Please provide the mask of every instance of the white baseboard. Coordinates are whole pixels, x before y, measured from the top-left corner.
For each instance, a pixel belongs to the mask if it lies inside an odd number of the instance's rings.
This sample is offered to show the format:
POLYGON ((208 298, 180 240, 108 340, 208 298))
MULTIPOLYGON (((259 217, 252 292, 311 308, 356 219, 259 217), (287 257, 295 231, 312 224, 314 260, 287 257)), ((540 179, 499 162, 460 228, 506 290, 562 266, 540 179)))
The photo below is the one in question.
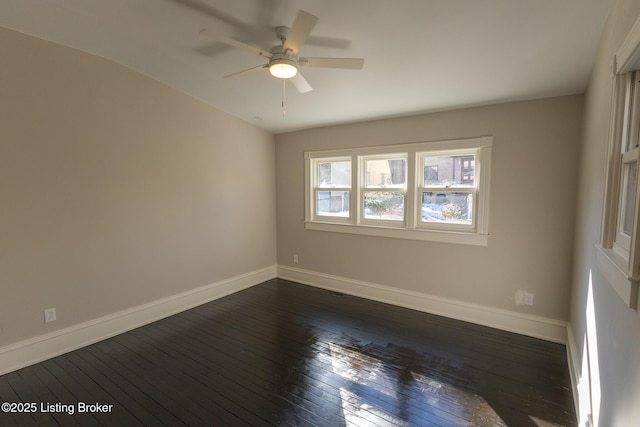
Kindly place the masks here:
POLYGON ((276 277, 276 265, 227 279, 208 285, 112 314, 36 337, 19 342, 0 348, 0 375, 19 369, 94 343, 208 302, 253 286, 276 277))
POLYGON ((285 266, 278 265, 278 277, 284 279, 325 289, 361 297, 402 307, 452 318, 546 340, 559 343, 566 344, 567 338, 567 322, 474 304, 386 286, 285 266))
POLYGON ((580 377, 580 364, 577 358, 578 356, 577 347, 571 324, 567 324, 567 334, 568 336, 566 348, 568 364, 571 382, 573 399, 574 399, 574 407, 579 425, 585 425, 585 420, 580 420, 580 398, 578 384, 578 380, 580 377))
MULTIPOLYGON (((425 312, 431 313, 560 343, 567 344, 567 323, 561 321, 478 305, 336 276, 284 266, 271 266, 129 309, 16 343, 0 348, 0 375, 19 369, 94 343, 166 317, 253 286, 276 277, 329 290, 335 291, 425 312)), ((570 358, 570 369, 574 369, 571 365, 574 361, 570 358)))

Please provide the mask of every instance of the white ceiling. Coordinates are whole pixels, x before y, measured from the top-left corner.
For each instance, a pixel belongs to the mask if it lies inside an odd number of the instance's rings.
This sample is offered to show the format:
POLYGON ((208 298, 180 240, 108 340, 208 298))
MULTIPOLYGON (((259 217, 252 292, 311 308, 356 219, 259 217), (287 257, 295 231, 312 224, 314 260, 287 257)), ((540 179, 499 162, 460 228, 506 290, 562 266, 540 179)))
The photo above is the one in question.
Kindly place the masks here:
POLYGON ((276 133, 326 125, 510 101, 580 93, 584 92, 611 0, 174 0, 1 0, 0 5, 0 25, 116 61, 268 131, 276 133), (265 50, 279 43, 272 28, 281 25, 291 25, 299 8, 320 17, 309 40, 300 50, 300 56, 364 57, 365 63, 363 70, 303 69, 303 74, 315 90, 300 95, 289 82, 286 88, 286 117, 281 114, 281 83, 266 71, 233 79, 223 79, 225 75, 264 63, 264 58, 199 36, 200 29, 209 28, 265 50))

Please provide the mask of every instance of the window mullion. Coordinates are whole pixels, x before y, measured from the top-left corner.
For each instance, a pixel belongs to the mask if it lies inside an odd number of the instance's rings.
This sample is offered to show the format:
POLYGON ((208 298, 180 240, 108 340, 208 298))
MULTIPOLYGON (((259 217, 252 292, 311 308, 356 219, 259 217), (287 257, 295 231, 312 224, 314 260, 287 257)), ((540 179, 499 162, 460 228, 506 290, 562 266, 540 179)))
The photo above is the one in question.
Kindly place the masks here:
POLYGON ((417 169, 419 162, 416 155, 414 153, 410 153, 407 157, 407 176, 406 183, 405 206, 405 214, 406 228, 411 229, 415 229, 417 224, 416 211, 416 205, 418 197, 417 192, 417 169))
POLYGON ((358 196, 357 203, 358 205, 357 210, 357 218, 358 224, 362 224, 364 220, 364 192, 366 185, 366 179, 365 156, 357 156, 358 171, 357 180, 358 196))
POLYGON ((354 155, 351 157, 352 165, 352 190, 354 194, 351 200, 351 208, 353 213, 352 224, 356 225, 360 224, 362 215, 361 215, 363 203, 362 202, 362 176, 363 165, 359 156, 354 155))

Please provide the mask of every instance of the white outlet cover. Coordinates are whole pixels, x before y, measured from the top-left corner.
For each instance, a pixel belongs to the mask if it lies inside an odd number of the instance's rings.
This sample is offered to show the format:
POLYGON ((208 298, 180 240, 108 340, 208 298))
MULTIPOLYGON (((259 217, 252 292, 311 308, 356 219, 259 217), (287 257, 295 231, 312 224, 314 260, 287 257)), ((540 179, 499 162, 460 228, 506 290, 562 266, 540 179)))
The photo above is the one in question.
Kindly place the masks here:
POLYGON ((533 306, 534 304, 534 293, 529 292, 522 290, 518 290, 515 295, 515 304, 519 306, 525 305, 528 306, 533 306))
POLYGON ((534 294, 532 293, 525 292, 524 295, 524 305, 533 306, 534 304, 534 294))
POLYGON ((54 308, 49 308, 51 309, 46 309, 44 312, 44 319, 45 323, 49 323, 57 320, 56 311, 56 309, 54 308))

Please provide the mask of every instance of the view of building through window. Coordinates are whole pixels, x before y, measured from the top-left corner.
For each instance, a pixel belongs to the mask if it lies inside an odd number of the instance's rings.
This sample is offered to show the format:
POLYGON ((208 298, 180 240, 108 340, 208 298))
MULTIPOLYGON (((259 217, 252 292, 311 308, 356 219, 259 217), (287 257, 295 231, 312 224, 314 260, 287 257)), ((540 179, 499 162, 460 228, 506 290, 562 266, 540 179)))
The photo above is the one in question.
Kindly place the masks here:
POLYGON ((469 154, 451 155, 423 156, 423 185, 421 197, 422 207, 421 220, 425 222, 435 222, 472 224, 473 218, 473 202, 475 167, 475 156, 469 154))
POLYGON ((406 188, 406 168, 407 164, 406 159, 402 158, 377 158, 364 160, 365 188, 363 192, 363 197, 364 219, 377 219, 399 221, 404 221, 405 217, 404 211, 406 188))
POLYGON ((330 161, 318 163, 318 174, 317 179, 319 188, 330 188, 336 190, 326 191, 317 191, 316 198, 317 215, 326 216, 345 217, 349 217, 351 178, 351 161, 338 160, 340 161, 330 161))
POLYGON ((305 152, 306 187, 305 196, 305 229, 375 235, 421 240, 452 241, 459 243, 486 245, 488 233, 489 176, 492 136, 458 140, 440 141, 312 152, 305 152))
MULTIPOLYGON (((452 155, 422 156, 423 168, 423 180, 421 196, 422 210, 421 221, 468 224, 472 223, 475 164, 475 155, 467 153, 452 155)), ((402 221, 406 218, 404 210, 406 194, 407 162, 405 158, 392 158, 365 158, 363 162, 364 174, 362 196, 363 219, 402 221)), ((352 165, 350 160, 322 161, 317 164, 317 181, 319 189, 327 189, 327 191, 317 191, 316 198, 317 215, 339 217, 349 217, 350 211, 352 171, 352 165)))

